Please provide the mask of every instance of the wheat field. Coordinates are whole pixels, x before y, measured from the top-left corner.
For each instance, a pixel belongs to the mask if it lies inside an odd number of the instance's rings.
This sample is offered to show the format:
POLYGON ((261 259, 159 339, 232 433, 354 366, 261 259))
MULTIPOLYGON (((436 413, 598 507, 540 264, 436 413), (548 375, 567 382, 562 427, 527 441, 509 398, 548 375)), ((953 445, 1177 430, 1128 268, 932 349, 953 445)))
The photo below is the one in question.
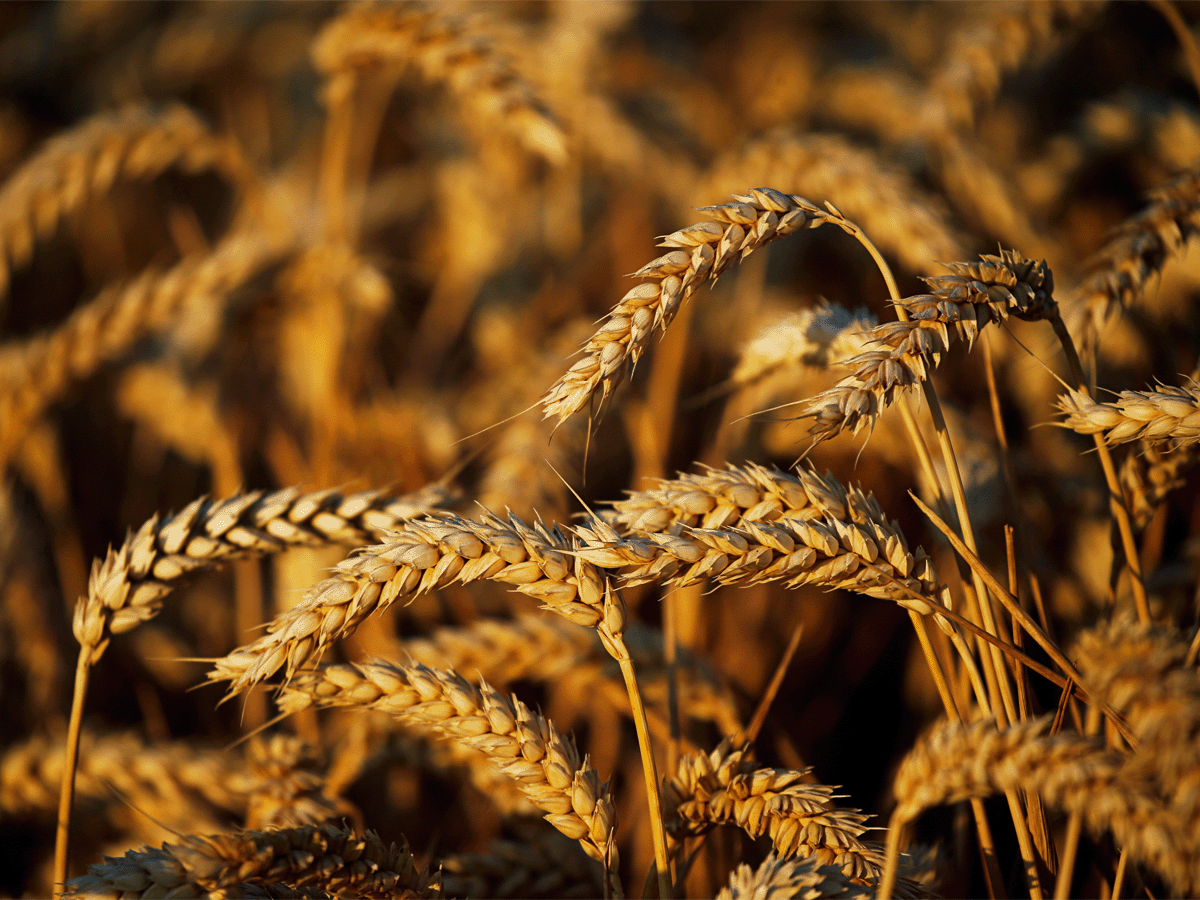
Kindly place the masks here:
POLYGON ((1200 5, 1184 2, 879 2, 143 3, 67 0, 0 10, 0 897, 1104 897, 1200 896, 1200 320, 1200 5))

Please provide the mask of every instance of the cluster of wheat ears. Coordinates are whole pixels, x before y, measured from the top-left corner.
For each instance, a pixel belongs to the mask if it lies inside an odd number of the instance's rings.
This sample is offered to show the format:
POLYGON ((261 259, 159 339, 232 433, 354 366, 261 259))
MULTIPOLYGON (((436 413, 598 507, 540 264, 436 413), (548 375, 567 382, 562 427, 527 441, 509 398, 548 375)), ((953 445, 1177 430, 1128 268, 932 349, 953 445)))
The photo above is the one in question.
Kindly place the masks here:
POLYGON ((1191 464, 1200 458, 1200 257, 1187 246, 1200 227, 1200 14, 1181 2, 691 4, 543 2, 503 5, 63 3, 6 8, 0 31, 0 794, 0 896, 135 897, 1151 897, 1200 895, 1200 524, 1191 464))

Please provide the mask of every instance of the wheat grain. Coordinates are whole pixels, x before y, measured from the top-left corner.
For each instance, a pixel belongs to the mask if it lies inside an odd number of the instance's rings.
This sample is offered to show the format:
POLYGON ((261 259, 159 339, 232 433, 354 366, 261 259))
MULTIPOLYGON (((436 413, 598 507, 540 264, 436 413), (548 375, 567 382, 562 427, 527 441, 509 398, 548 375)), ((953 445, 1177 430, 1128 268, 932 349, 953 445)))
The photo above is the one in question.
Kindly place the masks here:
POLYGON ((1057 405, 1064 418, 1061 425, 1082 434, 1100 434, 1109 445, 1134 441, 1160 442, 1182 447, 1200 442, 1200 388, 1193 386, 1178 386, 1162 385, 1154 391, 1120 391, 1118 401, 1110 403, 1097 402, 1081 391, 1070 390, 1059 397, 1057 405))
POLYGON ((1177 447, 1143 442, 1122 460, 1119 475, 1121 486, 1135 527, 1141 530, 1148 526, 1155 512, 1170 494, 1188 483, 1183 474, 1197 462, 1197 453, 1194 447, 1177 447))
POLYGON ((435 486, 399 498, 378 490, 346 495, 330 490, 303 493, 294 487, 270 493, 259 491, 236 495, 217 502, 202 497, 163 523, 156 514, 119 548, 93 564, 87 596, 80 599, 76 606, 73 630, 90 664, 101 656, 113 634, 125 632, 157 615, 164 599, 182 576, 236 558, 278 552, 290 546, 317 546, 330 543, 357 544, 445 501, 445 490, 435 486))
POLYGON ((30 260, 36 241, 50 235, 60 222, 94 198, 107 194, 119 180, 148 180, 175 166, 189 174, 216 168, 241 191, 249 190, 252 174, 233 141, 214 135, 191 110, 178 104, 161 109, 133 105, 115 113, 101 113, 52 138, 0 188, 0 297, 7 291, 11 269, 30 260))
POLYGON ((474 112, 512 132, 526 148, 559 165, 566 160, 566 139, 555 119, 536 98, 533 90, 492 47, 478 26, 435 5, 378 5, 356 3, 325 24, 311 50, 316 67, 326 76, 406 65, 415 66, 426 80, 445 83, 464 102, 470 104, 474 112))
POLYGON ((281 255, 279 243, 254 233, 239 233, 227 238, 209 254, 186 258, 167 271, 148 271, 124 285, 107 289, 74 312, 53 331, 18 344, 12 342, 0 349, 0 460, 7 460, 32 421, 73 383, 89 376, 102 364, 123 356, 138 339, 168 326, 187 306, 203 303, 217 303, 281 255))
POLYGON ((331 643, 352 633, 364 619, 391 606, 398 598, 410 602, 416 595, 454 583, 491 580, 513 585, 519 591, 542 601, 546 607, 585 627, 601 627, 618 636, 625 626, 624 601, 606 589, 606 582, 595 566, 573 556, 576 541, 557 527, 537 521, 530 527, 514 516, 502 519, 486 511, 477 521, 450 515, 409 522, 388 536, 384 543, 371 547, 337 565, 334 575, 309 589, 301 603, 274 620, 263 637, 217 661, 209 680, 230 680, 230 694, 241 693, 285 667, 288 678, 331 643))
POLYGON ((68 881, 64 897, 229 897, 254 896, 253 888, 265 888, 271 897, 276 885, 303 890, 308 887, 361 897, 440 897, 440 880, 417 866, 406 842, 385 844, 370 830, 361 837, 332 824, 260 832, 256 831, 184 837, 180 842, 128 853, 122 858, 107 857, 105 862, 90 866, 88 874, 68 881))
POLYGON ((1002 251, 999 256, 984 255, 979 263, 949 263, 951 274, 925 279, 934 292, 901 300, 909 320, 879 324, 869 334, 869 342, 881 349, 870 349, 842 363, 855 371, 836 386, 813 397, 803 405, 802 416, 814 419, 809 435, 822 441, 848 430, 855 432, 874 421, 893 401, 898 390, 909 390, 928 378, 956 337, 972 345, 980 330, 991 322, 1004 322, 1010 314, 1028 320, 1057 316, 1052 275, 1044 261, 1025 260, 1017 251, 1002 251))
POLYGON ((774 851, 755 869, 741 863, 731 875, 728 884, 717 893, 718 900, 815 900, 822 898, 867 898, 873 893, 869 887, 852 882, 835 866, 821 866, 815 858, 794 859, 774 851))
POLYGON ((278 704, 288 714, 313 705, 380 710, 413 723, 438 730, 449 739, 481 751, 504 772, 516 780, 534 805, 546 812, 545 818, 564 834, 578 841, 589 856, 616 870, 617 860, 614 841, 615 811, 607 784, 602 785, 586 759, 581 761, 572 741, 559 735, 553 724, 518 700, 501 695, 484 683, 476 687, 455 673, 426 667, 378 663, 353 666, 335 665, 296 674, 283 689, 278 704))

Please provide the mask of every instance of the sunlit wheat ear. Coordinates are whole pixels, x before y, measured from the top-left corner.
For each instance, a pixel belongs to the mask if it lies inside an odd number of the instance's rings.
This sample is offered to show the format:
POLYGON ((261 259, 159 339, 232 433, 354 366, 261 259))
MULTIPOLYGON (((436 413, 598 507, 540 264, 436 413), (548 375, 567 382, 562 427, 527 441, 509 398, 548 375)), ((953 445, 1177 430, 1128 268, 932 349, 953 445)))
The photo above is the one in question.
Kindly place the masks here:
POLYGON ((408 603, 417 595, 453 584, 485 580, 500 581, 540 601, 547 608, 585 627, 609 627, 617 635, 624 628, 625 614, 620 595, 605 591, 605 577, 595 566, 573 556, 579 541, 556 527, 537 521, 530 526, 514 516, 503 519, 486 511, 476 520, 450 515, 411 521, 389 534, 382 544, 367 548, 336 566, 335 574, 309 589, 300 603, 268 624, 266 635, 218 660, 209 679, 230 682, 230 695, 241 693, 284 668, 288 678, 332 643, 353 633, 364 620, 400 601, 408 603))
POLYGON ((897 524, 888 520, 874 498, 855 488, 846 489, 833 478, 802 469, 796 474, 751 464, 660 481, 656 487, 618 502, 613 520, 624 535, 607 534, 594 523, 576 528, 585 545, 581 555, 602 568, 619 570, 627 583, 691 584, 710 579, 715 583, 746 585, 779 581, 791 587, 807 584, 843 589, 891 600, 927 616, 945 597, 930 561, 922 549, 911 550, 897 524))
POLYGON ((1069 303, 1065 303, 1072 325, 1083 328, 1086 343, 1092 344, 1103 333, 1105 322, 1112 316, 1138 302, 1152 276, 1159 272, 1170 258, 1180 253, 1200 226, 1200 172, 1192 171, 1151 193, 1150 202, 1143 210, 1123 223, 1104 247, 1090 262, 1088 276, 1071 294, 1069 303))
POLYGON ((237 896, 246 898, 302 895, 433 898, 442 896, 440 877, 418 867, 403 837, 400 845, 386 844, 371 830, 361 837, 334 824, 275 830, 184 837, 181 841, 125 854, 91 866, 88 874, 68 881, 64 896, 98 898, 237 896))
POLYGON ((734 195, 737 202, 702 208, 713 220, 691 225, 661 239, 660 247, 676 248, 639 269, 633 276, 649 280, 628 292, 582 350, 583 357, 553 385, 541 401, 545 417, 564 420, 596 403, 602 407, 640 359, 655 329, 666 329, 683 303, 701 286, 717 279, 722 272, 760 247, 801 229, 815 227, 829 220, 829 214, 803 199, 768 188, 758 188, 745 195, 734 195))
POLYGON ((93 374, 104 363, 121 358, 140 339, 161 330, 177 320, 185 308, 201 303, 224 304, 230 293, 280 257, 283 252, 278 242, 253 233, 238 233, 227 238, 209 254, 186 258, 167 271, 148 271, 126 284, 104 290, 91 302, 79 307, 53 331, 0 347, 0 462, 9 457, 30 424, 72 385, 93 374))
POLYGON ((866 898, 875 896, 874 887, 851 881, 837 866, 821 865, 816 857, 797 859, 774 851, 755 869, 744 863, 739 865, 730 876, 729 883, 717 893, 718 900, 788 900, 794 898, 866 898))
POLYGON ((1035 791, 1049 807, 1080 814, 1089 828, 1098 834, 1109 830, 1134 861, 1142 862, 1164 877, 1175 890, 1190 892, 1200 883, 1195 819, 1186 819, 1141 779, 1125 777, 1126 759, 1094 740, 1074 733, 1049 734, 1050 716, 1022 722, 1000 732, 991 721, 939 727, 914 748, 898 768, 893 788, 898 804, 892 818, 892 830, 933 806, 1015 790, 1035 791))
POLYGON ((1096 402, 1084 393, 1072 390, 1058 398, 1058 408, 1065 418, 1060 424, 1078 433, 1102 435, 1106 443, 1115 444, 1136 441, 1152 442, 1178 446, 1189 446, 1200 442, 1200 387, 1194 385, 1174 386, 1162 385, 1151 391, 1121 391, 1116 402, 1096 402))
POLYGON ((871 424, 894 400, 897 393, 914 387, 928 378, 957 338, 972 346, 980 330, 992 322, 1003 323, 1011 315, 1024 319, 1042 319, 1057 316, 1052 275, 1044 261, 1025 260, 1017 251, 1003 251, 998 256, 986 255, 977 263, 949 263, 950 274, 926 279, 933 293, 906 298, 900 302, 910 318, 905 321, 882 323, 867 333, 868 343, 875 347, 842 362, 855 373, 804 403, 801 416, 813 420, 809 434, 821 441, 847 431, 855 432, 871 424))
POLYGON ((270 493, 255 491, 217 501, 201 498, 165 521, 153 516, 117 550, 94 562, 88 592, 76 605, 74 632, 90 663, 101 657, 112 635, 123 633, 158 615, 164 600, 183 576, 236 559, 279 552, 290 547, 338 543, 353 546, 445 503, 449 495, 443 488, 433 486, 401 497, 374 490, 347 495, 331 490, 304 493, 294 487, 270 493))
MULTIPOLYGON (((477 687, 453 672, 414 666, 378 663, 353 666, 338 665, 297 673, 283 689, 278 704, 287 713, 315 705, 321 707, 339 706, 383 711, 417 725, 437 730, 448 739, 481 751, 505 773, 516 779, 533 804, 546 812, 546 819, 564 834, 578 841, 591 858, 617 866, 617 854, 613 843, 616 816, 610 790, 585 758, 582 762, 572 740, 560 736, 553 724, 518 700, 501 695, 485 683, 477 687)), ((612 888, 619 890, 613 875, 612 888)))
POLYGON ((445 84, 474 116, 496 124, 531 151, 556 164, 566 161, 566 139, 557 121, 537 97, 535 91, 492 46, 477 24, 436 4, 383 4, 355 3, 327 23, 315 40, 311 53, 318 69, 327 76, 348 73, 412 66, 428 81, 445 84))
POLYGON ((935 260, 962 258, 966 249, 941 200, 922 190, 906 172, 867 147, 856 144, 837 134, 781 131, 717 158, 701 188, 688 193, 700 202, 747 183, 784 184, 804 196, 828 198, 868 233, 878 248, 913 272, 929 272, 935 260))
POLYGON ((0 187, 0 297, 6 292, 11 268, 27 263, 38 240, 49 237, 62 221, 92 200, 108 193, 118 181, 149 180, 174 167, 188 174, 214 169, 222 173, 240 192, 248 189, 252 176, 235 143, 212 133, 190 109, 173 104, 162 109, 134 106, 115 112, 99 114, 49 140, 0 187))
POLYGON ((710 754, 693 754, 683 758, 664 788, 664 806, 669 832, 677 839, 702 834, 719 824, 738 825, 753 837, 768 835, 781 856, 813 857, 819 865, 835 864, 849 878, 868 880, 877 878, 883 867, 883 854, 880 847, 868 845, 859 839, 869 830, 864 824, 869 817, 856 810, 837 809, 835 788, 801 781, 806 772, 765 768, 747 758, 745 749, 735 750, 727 740, 710 754))
POLYGON ((345 821, 356 814, 352 804, 326 794, 323 759, 313 747, 291 735, 276 734, 266 738, 253 738, 246 747, 246 771, 234 782, 244 786, 248 797, 246 829, 259 831, 345 821))

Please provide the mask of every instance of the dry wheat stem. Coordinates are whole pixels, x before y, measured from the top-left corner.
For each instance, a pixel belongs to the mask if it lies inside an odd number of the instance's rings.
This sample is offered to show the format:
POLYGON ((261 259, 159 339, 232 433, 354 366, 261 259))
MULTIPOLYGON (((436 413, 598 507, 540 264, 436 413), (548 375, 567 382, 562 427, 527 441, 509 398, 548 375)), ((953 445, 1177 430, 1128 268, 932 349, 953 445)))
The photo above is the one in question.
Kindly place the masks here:
POLYGON ((1161 385, 1157 390, 1145 391, 1122 390, 1117 401, 1109 403, 1096 402, 1085 392, 1070 390, 1058 398, 1058 407, 1064 418, 1062 425, 1080 434, 1099 435, 1108 445, 1138 440, 1183 447, 1200 442, 1200 388, 1193 386, 1179 386, 1161 385))
POLYGON ((222 172, 243 194, 251 188, 252 174, 232 140, 213 135, 192 111, 178 104, 161 109, 133 106, 111 113, 101 113, 52 138, 7 180, 0 192, 0 297, 7 291, 11 268, 29 261, 36 241, 51 234, 62 220, 85 206, 90 200, 105 195, 122 179, 148 180, 173 167, 191 175, 211 168, 222 172))
POLYGON ((351 5, 325 25, 313 44, 312 53, 317 69, 329 78, 356 72, 368 72, 411 65, 428 81, 444 83, 465 103, 486 120, 496 121, 528 149, 557 165, 567 161, 566 139, 558 123, 535 94, 533 89, 492 46, 476 25, 436 5, 408 4, 382 5, 360 3, 351 5))
POLYGON ((77 309, 53 331, 18 344, 14 342, 0 348, 0 462, 8 459, 33 420, 72 384, 92 374, 101 364, 120 358, 138 340, 171 324, 186 307, 202 303, 221 303, 227 295, 279 257, 282 251, 278 240, 270 240, 257 233, 241 232, 224 239, 210 254, 188 257, 166 271, 147 271, 127 284, 106 289, 89 303, 77 309))
POLYGON ((418 868, 406 842, 386 844, 371 830, 360 836, 335 824, 274 830, 184 837, 180 842, 128 853, 91 866, 87 875, 70 880, 65 896, 98 898, 165 897, 235 897, 256 896, 255 888, 309 888, 361 897, 441 897, 440 877, 418 868))
POLYGON ((893 400, 896 393, 926 382, 956 337, 972 345, 981 328, 992 322, 1003 323, 1011 314, 1024 319, 1050 318, 1056 311, 1053 295, 1053 276, 1043 261, 1025 260, 1017 251, 1002 251, 999 256, 984 255, 978 263, 949 263, 951 274, 926 279, 934 293, 905 298, 897 305, 905 311, 908 320, 880 324, 867 333, 868 343, 877 346, 842 362, 855 373, 804 403, 802 417, 814 419, 809 434, 821 441, 847 430, 854 432, 873 422, 893 400))
POLYGON ((340 706, 383 711, 410 722, 438 730, 446 738, 482 752, 505 773, 519 782, 522 790, 560 832, 578 841, 591 858, 610 864, 609 883, 618 896, 620 889, 616 879, 617 853, 613 842, 616 816, 608 783, 602 784, 586 758, 582 762, 572 740, 560 736, 552 722, 532 711, 522 701, 502 695, 484 683, 477 687, 451 671, 441 671, 423 666, 376 663, 357 665, 333 665, 297 673, 282 690, 278 705, 288 714, 313 705, 320 707, 340 706))

